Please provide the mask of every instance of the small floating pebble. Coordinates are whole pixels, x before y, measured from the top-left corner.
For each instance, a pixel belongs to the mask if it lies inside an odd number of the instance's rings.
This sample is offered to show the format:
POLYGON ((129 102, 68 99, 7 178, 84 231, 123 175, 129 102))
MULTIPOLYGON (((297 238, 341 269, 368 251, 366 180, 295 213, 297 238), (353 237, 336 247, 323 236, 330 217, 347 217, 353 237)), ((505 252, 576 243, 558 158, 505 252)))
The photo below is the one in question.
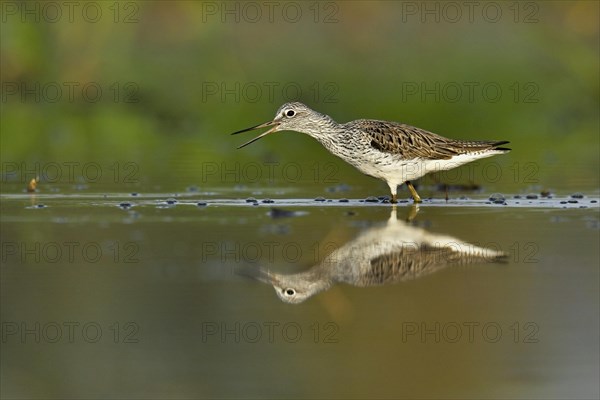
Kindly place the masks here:
POLYGON ((489 200, 493 202, 500 201, 505 201, 505 196, 499 193, 493 193, 489 198, 489 200))

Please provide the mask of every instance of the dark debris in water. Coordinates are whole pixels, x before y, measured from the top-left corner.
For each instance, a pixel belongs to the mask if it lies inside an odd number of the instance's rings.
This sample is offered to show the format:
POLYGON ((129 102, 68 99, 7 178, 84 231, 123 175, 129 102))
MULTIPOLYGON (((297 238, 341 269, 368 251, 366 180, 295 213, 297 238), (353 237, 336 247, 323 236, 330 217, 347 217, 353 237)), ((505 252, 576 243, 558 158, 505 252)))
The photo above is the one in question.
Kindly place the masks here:
POLYGON ((258 201, 257 199, 253 197, 250 197, 245 200, 248 203, 257 203, 258 201))
POLYGON ((583 199, 584 197, 585 196, 581 193, 578 192, 573 194, 569 197, 576 199, 583 199))
POLYGON ((339 198, 338 202, 343 203, 348 203, 349 201, 348 199, 344 198, 340 199, 339 198))
POLYGON ((207 206, 207 203, 205 202, 199 201, 201 202, 197 202, 196 205, 199 207, 203 207, 207 206))
POLYGON ((267 198, 268 199, 264 199, 263 198, 262 203, 269 204, 274 203, 274 200, 267 198))
POLYGON ((526 199, 538 199, 538 195, 534 194, 528 194, 527 196, 526 194, 526 199))
POLYGON ((373 196, 370 196, 365 199, 365 202, 374 203, 380 202, 379 201, 379 199, 377 197, 373 196))
POLYGON ((304 215, 307 213, 303 212, 287 210, 278 208, 271 208, 271 210, 266 214, 272 218, 283 218, 294 217, 304 215))
POLYGON ((130 196, 135 197, 136 197, 140 194, 136 192, 132 192, 131 194, 130 192, 130 196))
POLYGON ((121 202, 118 206, 122 209, 128 209, 132 207, 132 203, 126 202, 121 202))
POLYGON ((47 208, 48 206, 44 204, 40 203, 41 204, 37 204, 36 203, 35 208, 41 209, 42 208, 47 208))
POLYGON ((324 202, 327 200, 323 197, 317 197, 313 200, 320 202, 324 202))
POLYGON ((446 191, 450 192, 471 191, 481 191, 481 185, 472 183, 468 184, 445 184, 441 183, 436 185, 436 190, 444 192, 446 191))
POLYGON ((326 191, 331 193, 344 192, 351 190, 351 186, 346 184, 339 184, 339 185, 328 187, 327 186, 326 191))
POLYGON ((170 198, 166 200, 166 204, 170 205, 174 205, 177 204, 177 200, 173 198, 170 198))

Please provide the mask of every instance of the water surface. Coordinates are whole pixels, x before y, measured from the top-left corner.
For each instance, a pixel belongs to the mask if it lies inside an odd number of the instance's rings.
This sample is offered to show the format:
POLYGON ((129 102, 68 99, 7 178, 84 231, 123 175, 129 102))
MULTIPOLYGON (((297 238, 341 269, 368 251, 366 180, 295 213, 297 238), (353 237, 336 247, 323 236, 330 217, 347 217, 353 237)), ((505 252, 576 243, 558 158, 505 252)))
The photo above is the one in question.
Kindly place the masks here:
POLYGON ((273 204, 256 195, 256 203, 245 201, 250 194, 231 199, 203 193, 32 194, 2 194, 2 392, 4 397, 118 398, 140 396, 148 398, 181 397, 285 397, 390 398, 438 397, 507 398, 591 397, 598 395, 598 255, 599 226, 597 197, 536 199, 506 197, 506 204, 491 203, 488 195, 426 201, 417 211, 408 202, 397 206, 355 199, 340 203, 337 195, 324 200, 273 198, 273 204), (436 241, 446 238, 507 254, 503 261, 476 258, 444 266, 400 282, 360 287, 351 282, 336 284, 295 305, 282 302, 270 284, 247 276, 261 269, 288 276, 308 271, 336 250, 371 233, 373 241, 411 236, 418 232, 436 241), (403 234, 385 231, 394 208, 403 234))

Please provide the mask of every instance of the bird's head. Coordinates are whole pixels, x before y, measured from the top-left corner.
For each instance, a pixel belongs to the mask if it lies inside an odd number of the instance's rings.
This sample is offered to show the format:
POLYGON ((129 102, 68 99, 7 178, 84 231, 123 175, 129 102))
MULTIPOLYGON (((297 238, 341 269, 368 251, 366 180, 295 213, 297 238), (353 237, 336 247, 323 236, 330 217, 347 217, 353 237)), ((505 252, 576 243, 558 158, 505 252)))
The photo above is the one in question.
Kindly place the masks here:
POLYGON ((318 135, 320 131, 320 127, 331 122, 330 118, 311 109, 302 103, 298 102, 288 102, 281 106, 277 111, 274 120, 248 128, 232 133, 232 135, 263 128, 269 127, 272 128, 238 147, 238 149, 244 147, 269 134, 280 131, 294 131, 306 133, 312 136, 318 135))

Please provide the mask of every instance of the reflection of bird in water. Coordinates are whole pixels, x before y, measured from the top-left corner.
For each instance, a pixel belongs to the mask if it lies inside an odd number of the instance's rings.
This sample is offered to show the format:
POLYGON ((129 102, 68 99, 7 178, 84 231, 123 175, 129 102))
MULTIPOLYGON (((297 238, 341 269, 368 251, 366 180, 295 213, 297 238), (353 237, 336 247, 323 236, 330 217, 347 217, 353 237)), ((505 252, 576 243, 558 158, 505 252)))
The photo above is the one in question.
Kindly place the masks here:
POLYGON ((367 229, 356 238, 329 254, 323 261, 304 272, 286 275, 271 272, 262 268, 253 274, 256 279, 272 285, 278 295, 284 302, 296 304, 340 282, 362 287, 389 284, 416 279, 430 274, 452 264, 461 264, 502 261, 506 254, 496 250, 478 247, 450 236, 430 233, 423 229, 411 226, 402 221, 397 220, 395 206, 385 226, 367 229))

